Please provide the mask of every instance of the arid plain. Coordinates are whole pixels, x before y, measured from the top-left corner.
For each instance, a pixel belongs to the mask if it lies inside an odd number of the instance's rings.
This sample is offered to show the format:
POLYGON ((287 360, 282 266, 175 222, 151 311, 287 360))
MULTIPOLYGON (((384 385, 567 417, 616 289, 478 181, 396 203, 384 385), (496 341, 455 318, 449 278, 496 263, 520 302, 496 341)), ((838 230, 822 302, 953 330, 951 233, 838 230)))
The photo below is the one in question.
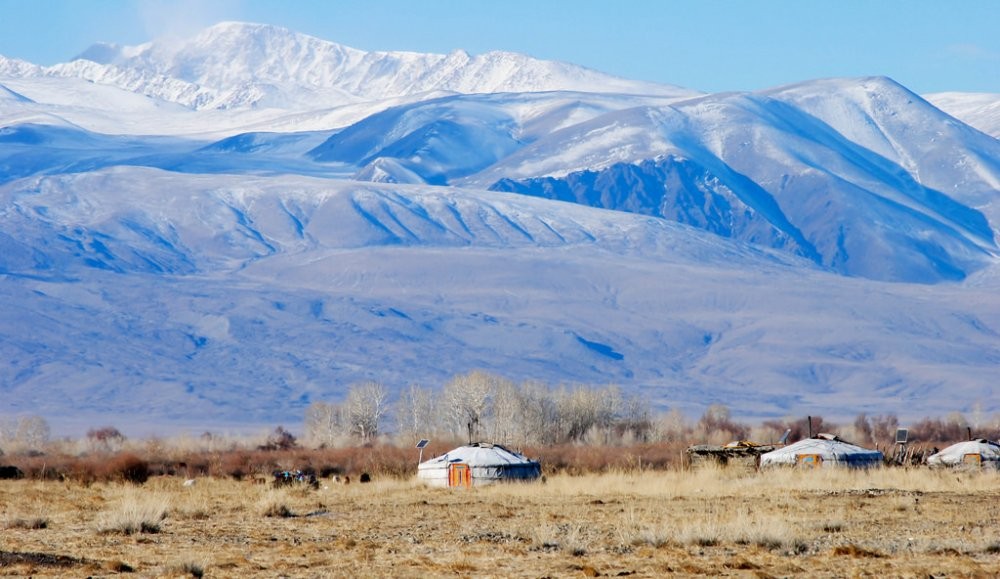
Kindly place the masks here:
POLYGON ((543 483, 516 484, 458 490, 428 488, 412 480, 377 476, 371 483, 342 485, 323 478, 315 491, 305 486, 275 489, 266 484, 207 477, 185 486, 183 477, 155 476, 143 485, 22 480, 0 482, 0 574, 9 576, 276 577, 494 577, 652 576, 981 577, 1000 576, 1000 478, 997 474, 898 468, 859 472, 781 470, 750 474, 712 468, 695 470, 641 471, 550 477, 543 483))

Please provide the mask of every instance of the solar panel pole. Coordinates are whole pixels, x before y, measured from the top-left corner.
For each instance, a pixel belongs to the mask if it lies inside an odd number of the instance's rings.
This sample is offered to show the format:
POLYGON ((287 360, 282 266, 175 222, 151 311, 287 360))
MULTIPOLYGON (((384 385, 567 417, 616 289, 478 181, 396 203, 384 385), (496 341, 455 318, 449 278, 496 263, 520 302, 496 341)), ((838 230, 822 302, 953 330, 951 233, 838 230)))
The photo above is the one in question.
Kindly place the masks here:
POLYGON ((419 450, 418 465, 422 462, 422 454, 423 450, 427 445, 429 443, 429 439, 420 439, 416 446, 419 450))

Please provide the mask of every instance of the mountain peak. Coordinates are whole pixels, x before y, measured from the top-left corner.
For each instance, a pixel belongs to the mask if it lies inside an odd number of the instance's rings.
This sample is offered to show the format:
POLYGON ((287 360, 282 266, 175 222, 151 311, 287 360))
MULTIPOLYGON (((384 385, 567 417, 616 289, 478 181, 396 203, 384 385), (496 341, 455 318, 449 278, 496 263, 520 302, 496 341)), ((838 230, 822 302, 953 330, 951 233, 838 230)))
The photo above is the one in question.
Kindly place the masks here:
POLYGON ((121 46, 99 42, 77 57, 103 67, 57 65, 46 70, 47 75, 76 76, 196 108, 294 107, 328 108, 358 102, 415 95, 436 91, 465 93, 577 91, 689 96, 696 93, 667 85, 632 81, 566 63, 541 60, 513 52, 490 52, 476 57, 460 49, 447 54, 380 51, 366 52, 277 26, 225 20, 184 39, 164 38, 136 46, 121 46))
POLYGON ((112 64, 120 57, 122 50, 121 45, 110 43, 99 42, 92 45, 72 59, 75 60, 87 60, 101 64, 112 64))

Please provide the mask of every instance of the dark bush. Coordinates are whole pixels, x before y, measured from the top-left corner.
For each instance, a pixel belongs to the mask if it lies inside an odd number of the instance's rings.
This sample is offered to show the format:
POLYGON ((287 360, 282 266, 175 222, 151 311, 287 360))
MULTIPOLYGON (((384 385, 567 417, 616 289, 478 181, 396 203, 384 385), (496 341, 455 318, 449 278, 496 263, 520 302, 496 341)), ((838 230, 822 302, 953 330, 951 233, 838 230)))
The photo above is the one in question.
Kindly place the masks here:
POLYGON ((278 426, 270 436, 265 444, 258 446, 259 450, 273 451, 278 450, 288 450, 297 447, 297 438, 281 426, 278 426))
POLYGON ((117 455, 109 460, 107 466, 107 479, 137 484, 143 484, 149 479, 149 465, 146 461, 131 453, 126 453, 117 455))

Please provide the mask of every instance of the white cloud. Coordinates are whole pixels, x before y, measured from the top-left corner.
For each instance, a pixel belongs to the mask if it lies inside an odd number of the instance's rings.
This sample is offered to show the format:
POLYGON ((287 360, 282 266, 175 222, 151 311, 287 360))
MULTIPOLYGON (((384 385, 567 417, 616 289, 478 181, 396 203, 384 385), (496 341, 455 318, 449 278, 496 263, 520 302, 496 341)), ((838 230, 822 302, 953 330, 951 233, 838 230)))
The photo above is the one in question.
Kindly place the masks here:
POLYGON ((138 11, 144 28, 149 38, 187 37, 219 21, 241 19, 243 0, 214 0, 208 3, 201 0, 140 0, 138 11))
POLYGON ((979 45, 971 43, 962 43, 948 46, 947 50, 949 54, 963 59, 972 60, 995 61, 1000 61, 1000 53, 983 47, 979 45))

